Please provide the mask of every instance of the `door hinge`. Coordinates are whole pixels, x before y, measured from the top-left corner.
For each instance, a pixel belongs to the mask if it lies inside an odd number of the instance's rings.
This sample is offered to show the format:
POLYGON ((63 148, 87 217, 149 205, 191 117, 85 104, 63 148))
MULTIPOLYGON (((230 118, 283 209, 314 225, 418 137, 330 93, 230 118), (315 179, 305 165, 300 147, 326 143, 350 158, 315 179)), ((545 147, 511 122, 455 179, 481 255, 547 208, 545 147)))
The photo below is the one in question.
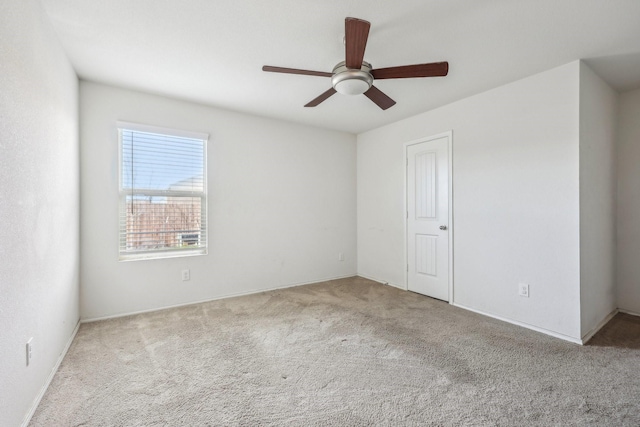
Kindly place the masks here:
POLYGON ((407 264, 407 272, 409 272, 409 264, 407 264))
POLYGON ((409 213, 410 212, 406 211, 406 216, 407 220, 409 217, 409 213))
POLYGON ((408 156, 406 159, 406 166, 408 166, 408 156))

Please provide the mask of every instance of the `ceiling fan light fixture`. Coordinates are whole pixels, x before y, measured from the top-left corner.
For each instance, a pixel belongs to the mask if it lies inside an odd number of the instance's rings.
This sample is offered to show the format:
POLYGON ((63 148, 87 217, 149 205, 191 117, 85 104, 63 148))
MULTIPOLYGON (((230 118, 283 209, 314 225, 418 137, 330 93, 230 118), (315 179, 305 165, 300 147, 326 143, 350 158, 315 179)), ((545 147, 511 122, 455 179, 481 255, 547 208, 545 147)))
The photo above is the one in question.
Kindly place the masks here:
POLYGON ((339 93, 346 95, 357 95, 362 94, 369 90, 371 86, 371 84, 364 80, 357 78, 350 78, 339 81, 334 84, 334 89, 339 93))
POLYGON ((341 62, 334 67, 332 81, 333 88, 339 93, 347 95, 358 95, 367 92, 371 87, 373 83, 373 78, 370 73, 371 67, 366 61, 360 69, 350 69, 345 66, 344 62, 341 62))

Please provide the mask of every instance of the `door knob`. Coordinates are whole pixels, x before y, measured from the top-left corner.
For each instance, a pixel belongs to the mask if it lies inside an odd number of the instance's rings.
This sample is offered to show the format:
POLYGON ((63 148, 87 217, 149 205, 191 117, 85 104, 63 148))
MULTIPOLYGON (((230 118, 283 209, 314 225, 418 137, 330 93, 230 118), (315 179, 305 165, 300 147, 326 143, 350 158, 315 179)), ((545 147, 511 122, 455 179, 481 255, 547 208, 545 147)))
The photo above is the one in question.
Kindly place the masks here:
POLYGON ((438 228, 441 230, 446 230, 447 228, 447 226, 446 225, 442 225, 438 228))

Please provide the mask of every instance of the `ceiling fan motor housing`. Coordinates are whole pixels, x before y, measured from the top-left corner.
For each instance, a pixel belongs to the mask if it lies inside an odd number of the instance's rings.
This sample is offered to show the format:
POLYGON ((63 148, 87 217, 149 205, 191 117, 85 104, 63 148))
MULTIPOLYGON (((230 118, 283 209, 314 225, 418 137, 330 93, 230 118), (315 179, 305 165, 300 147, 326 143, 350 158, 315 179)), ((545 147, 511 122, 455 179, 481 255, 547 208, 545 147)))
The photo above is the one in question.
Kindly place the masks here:
POLYGON ((363 61, 361 69, 353 69, 347 68, 344 60, 335 66, 333 70, 332 83, 333 88, 339 93, 347 95, 358 95, 367 92, 371 87, 373 83, 373 77, 370 73, 372 69, 371 64, 363 61))

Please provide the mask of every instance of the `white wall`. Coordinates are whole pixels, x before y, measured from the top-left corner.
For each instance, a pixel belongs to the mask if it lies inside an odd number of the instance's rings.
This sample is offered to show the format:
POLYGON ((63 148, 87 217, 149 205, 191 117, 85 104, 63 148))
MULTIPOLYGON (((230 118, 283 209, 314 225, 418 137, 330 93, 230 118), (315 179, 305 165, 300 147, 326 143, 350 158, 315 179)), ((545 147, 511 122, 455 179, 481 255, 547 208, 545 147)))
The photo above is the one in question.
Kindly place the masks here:
POLYGON ((640 169, 640 89, 621 94, 619 106, 619 128, 617 151, 618 184, 617 225, 617 305, 622 310, 628 311, 640 315, 640 169))
POLYGON ((0 426, 18 426, 24 420, 69 340, 79 319, 78 304, 78 230, 79 194, 77 79, 37 1, 33 0, 0 1, 0 320, 0 426), (30 366, 26 366, 25 344, 33 336, 33 358, 30 366))
POLYGON ((574 62, 358 136, 358 274, 404 287, 404 176, 403 143, 453 129, 454 302, 458 305, 526 324, 575 340, 580 339, 579 162, 579 62, 574 62), (530 298, 518 297, 518 282, 530 283, 530 298))
POLYGON ((80 91, 81 119, 81 316, 90 319, 164 307, 255 291, 352 275, 356 274, 356 176, 355 172, 356 152, 354 135, 245 115, 186 102, 81 81, 80 91), (118 144, 115 124, 117 120, 208 133, 209 247, 208 256, 139 261, 118 262, 118 144), (191 269, 191 281, 182 282, 180 271, 185 268, 191 269), (345 253, 345 261, 338 261, 338 252, 345 253))
POLYGON ((594 331, 608 315, 617 308, 615 296, 615 246, 616 225, 615 221, 616 187, 616 163, 615 143, 616 139, 618 94, 585 64, 580 63, 580 244, 581 332, 583 337, 594 331))

